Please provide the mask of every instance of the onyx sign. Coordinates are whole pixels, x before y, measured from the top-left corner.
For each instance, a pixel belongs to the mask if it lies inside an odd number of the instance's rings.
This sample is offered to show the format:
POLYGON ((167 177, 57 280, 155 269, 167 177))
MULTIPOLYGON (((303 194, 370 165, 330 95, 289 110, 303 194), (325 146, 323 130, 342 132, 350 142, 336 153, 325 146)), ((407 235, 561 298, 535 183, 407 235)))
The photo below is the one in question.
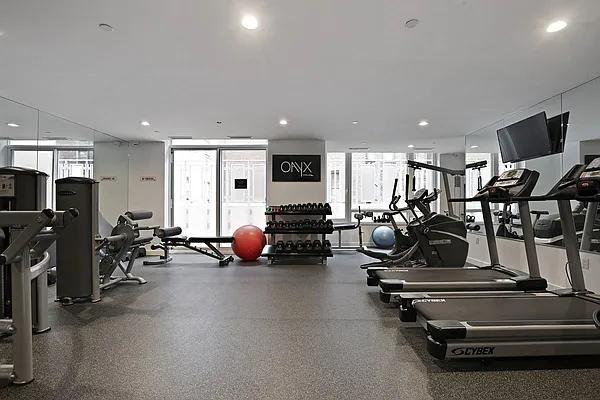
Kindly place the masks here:
POLYGON ((321 182, 321 155, 273 155, 272 174, 272 182, 321 182))

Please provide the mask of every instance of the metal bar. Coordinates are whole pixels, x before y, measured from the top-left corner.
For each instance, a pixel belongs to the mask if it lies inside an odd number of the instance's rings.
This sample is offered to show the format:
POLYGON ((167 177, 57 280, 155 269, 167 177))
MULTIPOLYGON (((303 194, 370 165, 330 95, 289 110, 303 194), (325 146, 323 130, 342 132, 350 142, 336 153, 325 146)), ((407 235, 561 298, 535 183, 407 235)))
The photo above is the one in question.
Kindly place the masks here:
POLYGON ((535 278, 539 278, 540 276, 539 263, 537 253, 537 249, 535 244, 534 233, 531 218, 529 203, 526 201, 519 201, 518 203, 521 220, 521 227, 523 234, 523 238, 525 246, 526 254, 530 277, 535 278))
POLYGON ((567 256, 568 264, 572 285, 572 289, 577 292, 586 290, 578 244, 576 230, 570 202, 569 200, 559 200, 558 203, 559 214, 563 233, 563 241, 567 256))
POLYGON ((19 262, 12 265, 12 309, 13 317, 16 333, 13 338, 14 384, 25 384, 33 381, 33 361, 32 338, 32 318, 31 295, 31 283, 29 273, 30 264, 31 260, 28 246, 25 246, 22 250, 19 262))
POLYGON ((8 264, 21 253, 24 248, 27 248, 29 258, 29 242, 33 240, 37 235, 54 217, 54 212, 50 210, 45 210, 41 212, 15 211, 0 211, 0 226, 21 226, 28 225, 23 229, 13 229, 14 233, 21 232, 17 235, 13 236, 10 244, 1 255, 0 259, 0 263, 4 264, 8 264))
POLYGON ((483 217, 484 226, 490 258, 490 266, 500 266, 500 264, 496 240, 490 207, 490 203, 482 200, 481 203, 481 209, 483 217))
POLYGON ((33 330, 37 333, 42 333, 50 330, 48 319, 48 284, 47 271, 50 260, 50 255, 46 251, 42 260, 35 267, 40 269, 41 271, 34 280, 35 284, 35 300, 32 319, 33 330))
POLYGON ((460 176, 465 175, 465 170, 454 170, 443 167, 438 166, 419 162, 411 160, 408 160, 407 163, 408 167, 412 169, 421 169, 419 168, 427 169, 447 174, 452 175, 456 175, 460 176))
POLYGON ((598 202, 588 202, 584 225, 580 250, 584 250, 589 251, 591 247, 591 243, 592 239, 595 220, 598 208, 598 202))
POLYGON ((445 194, 445 197, 448 209, 448 214, 451 216, 456 217, 456 215, 454 212, 454 208, 452 202, 450 201, 451 197, 449 181, 448 176, 446 173, 442 173, 443 182, 445 194))

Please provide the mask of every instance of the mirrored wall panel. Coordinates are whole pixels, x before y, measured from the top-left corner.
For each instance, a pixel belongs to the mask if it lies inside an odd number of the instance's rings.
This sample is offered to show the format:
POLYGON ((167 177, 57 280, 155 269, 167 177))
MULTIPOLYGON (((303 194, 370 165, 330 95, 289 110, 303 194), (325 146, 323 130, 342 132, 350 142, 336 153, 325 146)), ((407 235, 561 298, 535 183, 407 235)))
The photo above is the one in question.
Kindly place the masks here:
MULTIPOLYGON (((467 135, 465 141, 466 163, 487 160, 488 168, 481 169, 481 181, 475 171, 466 171, 466 192, 469 197, 477 192, 478 185, 486 183, 492 176, 500 174, 507 169, 524 168, 534 170, 540 173, 533 195, 539 195, 547 193, 574 164, 588 162, 596 156, 600 156, 600 77, 599 78, 528 108, 505 116, 496 122, 467 135), (526 120, 532 121, 543 116, 546 120, 546 124, 550 138, 548 145, 531 131, 527 131, 527 147, 530 158, 512 163, 507 150, 504 159, 500 150, 498 130, 526 120), (548 155, 548 149, 544 146, 550 146, 551 150, 558 153, 548 155)), ((531 214, 537 243, 555 246, 562 246, 562 231, 556 202, 552 201, 530 202, 531 214)), ((521 225, 521 216, 516 205, 495 204, 492 207, 495 236, 519 240, 522 236, 521 225)), ((472 203, 467 205, 467 214, 473 228, 472 233, 484 234, 480 204, 472 203)), ((578 231, 581 237, 587 204, 573 202, 572 206, 578 231)), ((590 250, 600 250, 600 234, 596 234, 590 250)), ((600 222, 595 229, 600 231, 600 222)))

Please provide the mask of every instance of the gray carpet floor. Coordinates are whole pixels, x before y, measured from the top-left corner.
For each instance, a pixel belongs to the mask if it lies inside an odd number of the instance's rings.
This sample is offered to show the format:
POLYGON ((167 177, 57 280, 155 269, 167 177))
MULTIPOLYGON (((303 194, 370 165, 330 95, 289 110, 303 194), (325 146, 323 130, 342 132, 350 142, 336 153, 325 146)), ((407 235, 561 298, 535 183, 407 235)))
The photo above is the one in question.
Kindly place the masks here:
MULTIPOLYGON (((138 273, 149 281, 147 285, 126 284, 105 292, 102 302, 64 307, 52 302, 50 306, 51 332, 34 337, 35 382, 23 387, 0 386, 0 399, 229 399, 568 399, 600 399, 600 358, 580 358, 499 360, 484 364, 478 361, 456 362, 436 361, 426 352, 424 332, 418 327, 402 325, 396 309, 379 302, 376 288, 366 287, 364 272, 357 267, 365 258, 352 254, 335 256, 327 266, 288 266, 242 265, 236 262, 225 268, 219 268, 211 260, 197 255, 179 254, 171 265, 159 267, 138 267, 138 273)), ((0 358, 9 355, 8 342, 0 341, 0 358)))

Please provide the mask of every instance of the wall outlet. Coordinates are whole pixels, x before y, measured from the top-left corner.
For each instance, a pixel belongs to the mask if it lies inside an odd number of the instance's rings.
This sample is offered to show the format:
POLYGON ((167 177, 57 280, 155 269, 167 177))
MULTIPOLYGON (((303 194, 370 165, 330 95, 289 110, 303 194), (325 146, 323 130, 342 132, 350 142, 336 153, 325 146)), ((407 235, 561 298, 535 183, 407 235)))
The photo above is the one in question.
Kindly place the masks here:
POLYGON ((582 258, 581 263, 582 261, 582 269, 587 270, 589 270, 589 258, 582 258))

